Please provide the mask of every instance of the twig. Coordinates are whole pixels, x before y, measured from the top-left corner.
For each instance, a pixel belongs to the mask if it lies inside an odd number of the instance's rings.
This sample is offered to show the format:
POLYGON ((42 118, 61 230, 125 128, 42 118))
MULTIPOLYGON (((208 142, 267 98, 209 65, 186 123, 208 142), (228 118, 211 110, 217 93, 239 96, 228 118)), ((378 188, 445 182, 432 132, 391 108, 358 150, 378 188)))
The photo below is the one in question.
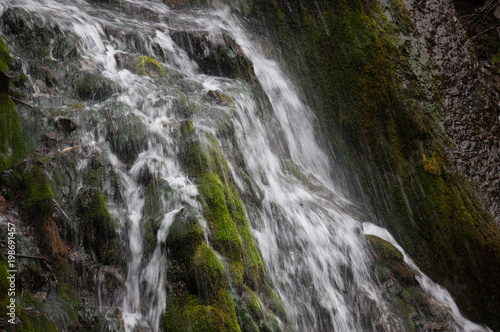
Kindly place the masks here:
POLYGON ((10 96, 13 101, 14 99, 14 101, 22 104, 34 109, 38 110, 43 116, 48 117, 50 116, 42 110, 42 109, 38 107, 25 102, 18 99, 12 96, 10 96))
POLYGON ((53 199, 54 203, 56 204, 59 209, 67 219, 69 222, 70 220, 70 219, 67 215, 63 210, 55 199, 53 199))
POLYGON ((499 27, 500 27, 500 24, 496 24, 495 26, 491 27, 488 29, 482 32, 477 34, 474 36, 469 39, 472 40, 473 40, 482 35, 490 31, 499 27))
POLYGON ((74 149, 79 148, 78 144, 77 146, 72 146, 74 147, 67 148, 59 152, 60 154, 64 154, 65 153, 73 150, 74 149))
POLYGON ((473 21, 479 20, 478 21, 482 19, 493 7, 491 8, 489 7, 497 1, 494 0, 490 0, 482 9, 479 13, 476 14, 478 15, 471 20, 466 23, 466 25, 473 24, 477 23, 473 21))

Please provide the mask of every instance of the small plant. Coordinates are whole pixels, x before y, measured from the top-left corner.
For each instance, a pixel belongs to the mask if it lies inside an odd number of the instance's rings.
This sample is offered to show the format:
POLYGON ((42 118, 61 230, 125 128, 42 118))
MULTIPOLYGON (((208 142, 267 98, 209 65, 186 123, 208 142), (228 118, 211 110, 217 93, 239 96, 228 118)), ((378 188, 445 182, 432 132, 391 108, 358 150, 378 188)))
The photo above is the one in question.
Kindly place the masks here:
POLYGON ((423 165, 426 172, 433 175, 437 175, 440 173, 440 169, 439 164, 435 156, 427 157, 424 153, 423 156, 423 165))

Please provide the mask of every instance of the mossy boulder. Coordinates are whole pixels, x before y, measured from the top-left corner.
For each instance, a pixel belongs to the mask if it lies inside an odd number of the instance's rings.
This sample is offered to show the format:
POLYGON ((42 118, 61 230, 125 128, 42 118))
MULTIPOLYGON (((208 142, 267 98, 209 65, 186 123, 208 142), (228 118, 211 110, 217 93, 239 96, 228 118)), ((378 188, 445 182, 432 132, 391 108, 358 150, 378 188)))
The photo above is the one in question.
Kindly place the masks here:
POLYGON ((115 229, 113 220, 112 220, 107 208, 105 197, 99 189, 95 188, 82 189, 77 199, 76 204, 77 215, 80 219, 80 229, 82 233, 84 248, 94 253, 97 260, 105 264, 117 263, 120 253, 120 247, 115 229))
POLYGON ((166 69, 156 60, 148 56, 139 56, 137 60, 136 61, 135 68, 136 66, 136 71, 142 75, 155 76, 166 76, 166 69))
POLYGON ((402 253, 390 243, 375 236, 371 235, 367 235, 366 237, 373 251, 373 254, 377 263, 376 270, 376 274, 379 280, 383 283, 390 276, 396 277, 400 282, 406 286, 412 286, 419 285, 412 270, 404 261, 402 253))
POLYGON ((169 254, 169 268, 167 272, 169 276, 169 283, 167 299, 167 308, 162 320, 162 328, 166 331, 240 331, 233 303, 229 292, 227 274, 223 265, 212 249, 208 246, 198 219, 188 211, 178 213, 170 229, 166 244, 169 254))
MULTIPOLYGON (((211 252, 203 248, 205 244, 199 225, 194 219, 188 223, 176 223, 172 224, 167 242, 174 256, 192 265, 189 271, 176 270, 177 275, 191 294, 197 294, 197 300, 212 300, 215 289, 226 288, 230 285, 236 291, 232 299, 214 301, 227 311, 226 300, 236 307, 238 322, 247 328, 259 326, 265 330, 264 326, 275 326, 269 331, 278 331, 282 329, 275 316, 277 314, 286 319, 280 302, 265 281, 263 263, 251 235, 243 206, 235 187, 229 167, 215 136, 208 132, 196 130, 192 122, 184 120, 180 127, 180 159, 187 174, 197 182, 200 195, 198 199, 203 209, 204 217, 207 222, 209 243, 224 259, 226 281, 216 281, 213 275, 223 275, 211 252), (245 292, 254 295, 262 306, 260 314, 251 314, 245 303, 241 299, 245 292), (193 241, 183 241, 184 236, 192 236, 193 241), (265 323, 260 322, 260 316, 265 317, 265 323), (187 251, 185 243, 192 243, 187 251), (171 241, 178 237, 182 241, 171 241)), ((211 304, 217 309, 220 307, 211 304)))
POLYGON ((143 122, 144 120, 134 113, 130 113, 124 116, 121 116, 113 120, 113 127, 109 126, 108 131, 108 138, 117 154, 124 162, 129 163, 134 161, 137 157, 139 153, 146 149, 149 137, 147 125, 143 122))
POLYGON ((181 262, 189 261, 193 256, 195 251, 201 244, 204 240, 204 232, 201 223, 200 217, 194 209, 190 208, 185 208, 177 214, 169 230, 166 243, 167 243, 168 249, 173 258, 181 262))

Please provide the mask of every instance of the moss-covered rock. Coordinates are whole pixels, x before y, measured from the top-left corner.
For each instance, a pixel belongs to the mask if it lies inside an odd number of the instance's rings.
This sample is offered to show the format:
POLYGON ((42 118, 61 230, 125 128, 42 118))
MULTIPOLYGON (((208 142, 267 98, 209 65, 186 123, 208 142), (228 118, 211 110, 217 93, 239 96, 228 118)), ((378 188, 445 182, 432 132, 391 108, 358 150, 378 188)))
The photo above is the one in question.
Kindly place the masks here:
MULTIPOLYGON (((231 315, 237 314, 239 324, 247 330, 256 326, 264 330, 264 326, 275 326, 268 331, 279 331, 281 327, 274 315, 276 314, 285 319, 280 302, 265 281, 263 264, 250 232, 244 209, 233 182, 231 173, 217 140, 211 133, 196 130, 191 121, 183 121, 180 127, 180 159, 187 174, 196 179, 200 195, 199 200, 203 208, 205 218, 207 222, 209 244, 224 257, 224 274, 221 269, 220 263, 209 248, 204 248, 205 244, 198 221, 193 220, 183 224, 176 220, 172 225, 167 243, 174 256, 191 267, 189 271, 176 270, 174 280, 181 280, 191 294, 196 294, 199 301, 207 301, 216 309, 226 312, 230 307, 231 315), (261 308, 260 312, 251 313, 245 301, 241 301, 243 294, 251 294, 252 298, 256 298, 261 308), (229 285, 236 290, 232 301, 229 293, 215 301, 214 295, 217 289, 228 289, 229 285), (222 276, 219 281, 215 276, 222 276), (190 240, 185 239, 188 235, 190 240), (262 317, 266 318, 261 322, 262 317)), ((194 307, 189 310, 201 310, 194 307)))
POLYGON ((229 292, 227 274, 224 267, 211 248, 209 248, 204 238, 202 229, 197 220, 188 214, 177 216, 171 227, 167 241, 167 247, 171 255, 169 274, 169 282, 166 312, 162 319, 162 328, 166 331, 240 331, 233 303, 229 292))
POLYGON ((136 62, 136 71, 142 75, 155 76, 164 76, 167 74, 166 73, 162 65, 156 60, 150 57, 146 56, 139 56, 136 62))
POLYGON ((9 70, 8 64, 12 63, 12 58, 10 54, 6 43, 0 37, 0 71, 7 73, 9 70))
POLYGON ((432 324, 437 327, 446 327, 452 319, 451 315, 443 307, 434 305, 425 292, 421 289, 419 284, 416 279, 415 272, 404 262, 402 253, 390 243, 376 236, 368 235, 366 238, 372 250, 373 263, 372 268, 380 287, 383 296, 388 304, 389 316, 394 326, 405 331, 409 331, 432 330, 432 324))
POLYGON ((19 115, 12 100, 7 93, 0 93, 0 171, 2 171, 17 166, 24 158, 26 154, 26 149, 24 140, 22 134, 19 115))
POLYGON ((101 191, 96 188, 92 188, 82 190, 77 199, 76 205, 77 207, 77 215, 81 220, 80 228, 82 233, 83 241, 83 246, 88 250, 94 252, 98 261, 106 264, 117 263, 120 252, 120 248, 113 222, 108 211, 105 198, 101 191))
POLYGON ((118 89, 115 84, 101 75, 96 74, 89 72, 82 72, 74 79, 72 84, 78 97, 85 100, 98 101, 104 100, 108 98, 118 89))
POLYGON ((31 219, 37 222, 44 222, 51 216, 55 208, 53 187, 50 180, 41 167, 37 166, 32 166, 24 173, 23 177, 24 187, 25 189, 23 206, 25 211, 31 219))
POLYGON ((22 135, 20 118, 15 106, 8 94, 8 90, 9 78, 4 75, 9 71, 9 66, 12 62, 12 58, 5 42, 0 37, 0 71, 4 73, 0 77, 1 80, 7 80, 1 83, 2 91, 0 91, 0 172, 18 165, 22 160, 25 157, 26 151, 25 143, 22 135), (5 84, 5 90, 3 87, 5 84))
POLYGON ((134 113, 130 113, 125 116, 121 116, 113 120, 113 127, 108 127, 108 138, 111 142, 116 153, 125 162, 132 162, 137 158, 138 154, 146 148, 148 143, 148 130, 142 119, 134 113))

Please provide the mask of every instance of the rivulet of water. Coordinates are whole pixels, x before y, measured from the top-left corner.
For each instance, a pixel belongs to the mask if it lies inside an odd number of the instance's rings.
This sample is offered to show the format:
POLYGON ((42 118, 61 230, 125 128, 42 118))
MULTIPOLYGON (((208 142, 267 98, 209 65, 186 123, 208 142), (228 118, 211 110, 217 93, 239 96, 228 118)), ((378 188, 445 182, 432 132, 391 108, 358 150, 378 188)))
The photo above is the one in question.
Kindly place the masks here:
MULTIPOLYGON (((157 332, 166 305, 165 268, 168 255, 162 249, 175 215, 185 207, 201 210, 196 198, 198 194, 196 184, 184 174, 177 156, 174 130, 166 129, 165 123, 177 123, 184 119, 175 112, 174 102, 181 92, 202 110, 191 117, 196 128, 211 131, 219 139, 242 197, 252 197, 259 202, 253 205, 251 198, 245 200, 251 230, 262 256, 267 274, 284 306, 288 319, 286 329, 300 331, 328 331, 393 330, 399 319, 388 317, 385 303, 369 270, 370 259, 361 223, 350 209, 350 204, 336 188, 330 177, 332 171, 329 160, 316 141, 312 124, 313 114, 302 100, 293 85, 274 60, 266 58, 256 45, 258 41, 229 11, 175 11, 157 1, 121 0, 120 6, 97 4, 82 0, 6 0, 0 7, 0 12, 17 6, 41 18, 49 26, 71 35, 76 41, 81 64, 80 71, 91 70, 111 81, 118 87, 105 101, 86 101, 84 108, 90 118, 92 110, 111 106, 112 117, 121 118, 131 115, 146 128, 147 135, 136 158, 128 164, 118 155, 107 137, 106 122, 102 114, 95 127, 89 125, 79 144, 99 150, 117 173, 126 206, 110 204, 111 213, 128 245, 127 272, 120 297, 101 301, 101 310, 106 311, 111 306, 119 307, 122 313, 124 331, 133 331, 136 327, 157 332), (248 82, 203 74, 185 51, 172 40, 171 33, 176 31, 203 31, 210 36, 224 34, 232 37, 250 60, 268 102, 257 101, 248 82), (172 189, 172 194, 162 202, 163 217, 157 236, 157 246, 148 258, 143 254, 143 229, 144 185, 140 180, 146 170, 156 181, 165 180, 172 189), (161 81, 147 75, 140 75, 118 65, 117 56, 129 53, 146 55, 156 59, 170 70, 183 75, 184 84, 190 83, 194 88, 186 89, 178 83, 161 81), (234 127, 234 137, 220 134, 217 121, 203 110, 208 106, 204 97, 209 90, 219 90, 233 99, 235 109, 220 107, 214 111, 225 113, 234 127), (252 181, 246 181, 241 174, 249 175, 252 181), (368 312, 378 311, 376 318, 368 312)), ((456 313, 457 326, 477 328, 456 313)), ((435 300, 453 307, 451 297, 437 295, 435 300)), ((419 280, 425 290, 434 291, 428 278, 419 280)), ((85 173, 89 159, 82 159, 79 173, 85 173)), ((14 45, 11 50, 15 55, 21 45, 14 45)))

